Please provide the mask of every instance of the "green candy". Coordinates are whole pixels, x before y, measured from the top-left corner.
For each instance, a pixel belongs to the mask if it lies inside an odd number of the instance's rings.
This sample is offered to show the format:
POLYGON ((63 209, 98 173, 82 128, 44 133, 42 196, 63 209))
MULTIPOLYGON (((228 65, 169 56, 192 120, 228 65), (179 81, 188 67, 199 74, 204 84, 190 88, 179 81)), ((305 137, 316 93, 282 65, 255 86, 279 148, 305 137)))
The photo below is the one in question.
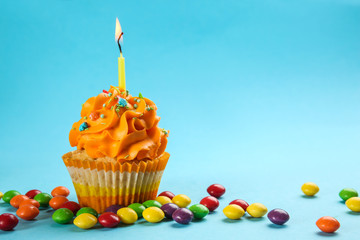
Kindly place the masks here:
POLYGON ((3 198, 4 202, 9 203, 10 203, 10 200, 15 196, 20 195, 20 192, 19 192, 15 190, 10 190, 6 192, 5 192, 3 196, 3 198))
POLYGON ((50 195, 46 193, 40 193, 38 194, 34 197, 34 201, 35 200, 39 202, 41 207, 47 207, 49 206, 49 202, 52 198, 51 195, 50 195))
POLYGON ((344 200, 345 201, 346 201, 350 198, 354 197, 358 197, 358 193, 355 189, 351 188, 345 188, 341 190, 339 194, 340 198, 344 200))
POLYGON ((193 205, 188 209, 194 214, 194 218, 199 219, 201 219, 208 215, 209 211, 209 209, 205 206, 201 204, 196 204, 194 205, 193 205))
POLYGON ((130 204, 128 207, 132 209, 137 213, 138 217, 139 218, 143 217, 142 216, 143 211, 147 208, 142 204, 138 203, 132 203, 134 204, 130 204))
POLYGON ((74 216, 73 212, 70 210, 66 208, 62 208, 57 210, 53 213, 52 218, 56 223, 61 224, 66 224, 71 222, 74 216))
POLYGON ((84 213, 88 213, 94 215, 92 216, 98 217, 98 213, 95 209, 88 207, 84 207, 80 209, 76 214, 76 216, 78 216, 84 213))
POLYGON ((161 208, 162 204, 155 200, 148 200, 144 202, 143 201, 143 205, 147 208, 152 207, 156 207, 161 208))

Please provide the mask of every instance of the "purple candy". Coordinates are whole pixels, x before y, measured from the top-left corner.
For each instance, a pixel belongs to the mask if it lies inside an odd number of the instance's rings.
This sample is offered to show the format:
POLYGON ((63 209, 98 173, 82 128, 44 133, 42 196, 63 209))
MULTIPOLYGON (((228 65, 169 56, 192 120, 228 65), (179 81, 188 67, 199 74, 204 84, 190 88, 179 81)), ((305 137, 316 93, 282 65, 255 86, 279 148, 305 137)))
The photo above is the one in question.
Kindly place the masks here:
POLYGON ((164 213, 166 218, 171 219, 172 219, 172 214, 178 209, 180 208, 175 204, 173 203, 168 203, 161 206, 161 209, 164 213))
POLYGON ((273 223, 278 225, 282 225, 288 221, 290 217, 289 218, 289 214, 284 210, 280 209, 273 209, 273 210, 269 212, 267 216, 269 220, 273 223))
POLYGON ((106 212, 111 212, 117 214, 117 212, 119 209, 125 207, 121 205, 112 205, 108 207, 105 211, 106 212))
POLYGON ((181 208, 179 209, 178 209, 173 213, 172 218, 178 223, 183 224, 187 224, 192 220, 194 215, 193 214, 189 209, 185 208, 181 208))

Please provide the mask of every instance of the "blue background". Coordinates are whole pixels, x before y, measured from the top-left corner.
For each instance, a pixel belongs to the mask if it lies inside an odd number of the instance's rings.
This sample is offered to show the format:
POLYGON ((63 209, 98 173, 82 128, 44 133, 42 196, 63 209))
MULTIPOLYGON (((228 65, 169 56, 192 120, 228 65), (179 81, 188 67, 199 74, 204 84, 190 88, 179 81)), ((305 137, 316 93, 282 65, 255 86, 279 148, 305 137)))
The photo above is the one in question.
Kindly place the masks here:
MULTIPOLYGON (((360 234, 359 222, 360 215, 350 212, 337 195, 343 187, 352 187, 360 190, 359 173, 360 117, 360 0, 314 0, 292 1, 279 0, 207 1, 96 1, 92 0, 66 1, 22 1, 0 0, 0 79, 1 83, 0 106, 1 110, 0 139, 0 192, 16 189, 23 193, 35 187, 49 193, 56 185, 68 186, 72 192, 69 199, 77 200, 70 178, 61 160, 62 154, 72 150, 67 139, 72 123, 79 119, 82 102, 117 83, 117 64, 118 50, 114 40, 115 17, 119 17, 124 33, 124 55, 126 59, 127 87, 134 96, 139 92, 156 102, 161 117, 160 126, 170 130, 168 149, 171 156, 159 190, 168 190, 189 195, 195 204, 207 195, 206 188, 213 183, 221 183, 228 189, 218 210, 203 221, 184 226, 169 222, 150 224, 141 221, 133 226, 122 226, 116 229, 81 230, 73 225, 58 226, 50 218, 52 211, 42 211, 35 221, 26 222, 22 219, 14 232, 0 232, 2 239, 91 239, 110 238, 133 239, 199 239, 320 239, 328 236, 319 232, 315 224, 316 219, 327 215, 335 217, 341 222, 341 228, 331 239, 353 239, 360 234), (221 210, 234 198, 242 198, 250 203, 261 202, 271 209, 278 207, 287 210, 292 217, 286 226, 278 228, 271 224, 266 217, 257 220, 246 217, 238 221, 227 221, 221 210), (321 187, 317 197, 310 199, 303 197, 299 187, 306 181, 314 181, 321 187)), ((14 212, 13 207, 0 203, 0 212, 14 212)))

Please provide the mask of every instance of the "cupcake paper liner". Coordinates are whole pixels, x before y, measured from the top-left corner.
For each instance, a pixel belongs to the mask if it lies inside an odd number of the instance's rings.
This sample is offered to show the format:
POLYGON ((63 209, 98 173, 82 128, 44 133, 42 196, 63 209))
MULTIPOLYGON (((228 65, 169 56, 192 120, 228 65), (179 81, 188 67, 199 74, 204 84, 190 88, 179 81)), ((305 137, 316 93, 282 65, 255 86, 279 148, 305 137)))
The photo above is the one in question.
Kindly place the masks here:
POLYGON ((116 204, 127 206, 132 203, 137 202, 141 203, 147 200, 156 198, 157 193, 163 172, 165 168, 170 155, 166 152, 154 160, 142 160, 134 162, 117 163, 92 160, 81 160, 73 158, 71 152, 63 155, 63 160, 69 172, 73 182, 80 206, 83 207, 91 207, 100 213, 104 212, 107 207, 116 204))

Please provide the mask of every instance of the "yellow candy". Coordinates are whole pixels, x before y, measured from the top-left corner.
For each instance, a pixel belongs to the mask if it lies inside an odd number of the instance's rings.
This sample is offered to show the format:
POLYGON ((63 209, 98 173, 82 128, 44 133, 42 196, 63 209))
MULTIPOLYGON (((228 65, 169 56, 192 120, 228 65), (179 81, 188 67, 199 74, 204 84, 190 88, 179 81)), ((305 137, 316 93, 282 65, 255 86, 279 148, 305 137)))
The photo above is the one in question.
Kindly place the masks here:
POLYGON ((125 208, 121 208, 117 211, 117 215, 120 217, 121 222, 125 223, 126 224, 131 224, 135 223, 138 219, 138 215, 137 214, 133 209, 126 207, 125 208))
POLYGON ((250 205, 249 205, 247 209, 247 211, 252 217, 259 218, 263 216, 267 213, 267 207, 260 203, 254 203, 250 205))
POLYGON ((2 199, 3 195, 2 191, 1 193, 0 191, 0 201, 2 199))
POLYGON ((223 213, 226 214, 224 215, 230 219, 240 219, 245 213, 245 211, 239 206, 235 204, 231 204, 227 206, 223 209, 223 213))
POLYGON ((310 196, 314 196, 319 190, 319 188, 315 183, 311 182, 307 182, 302 185, 301 189, 305 195, 310 196))
POLYGON ((159 196, 154 200, 157 201, 160 203, 162 204, 160 205, 164 205, 168 203, 172 203, 172 200, 169 198, 165 196, 159 196))
POLYGON ((179 194, 179 195, 174 196, 172 200, 172 202, 179 206, 180 208, 184 208, 188 206, 191 202, 191 199, 187 196, 183 194, 179 194))
POLYGON ((353 198, 349 198, 345 203, 347 207, 351 210, 355 212, 360 212, 360 197, 351 197, 353 198))
POLYGON ((142 214, 143 214, 143 218, 147 221, 152 223, 156 223, 159 222, 165 217, 164 213, 160 208, 156 207, 150 207, 146 209, 145 209, 142 214))
POLYGON ((87 213, 83 213, 75 218, 73 223, 78 227, 84 229, 88 229, 92 227, 97 223, 97 219, 94 215, 87 213))

